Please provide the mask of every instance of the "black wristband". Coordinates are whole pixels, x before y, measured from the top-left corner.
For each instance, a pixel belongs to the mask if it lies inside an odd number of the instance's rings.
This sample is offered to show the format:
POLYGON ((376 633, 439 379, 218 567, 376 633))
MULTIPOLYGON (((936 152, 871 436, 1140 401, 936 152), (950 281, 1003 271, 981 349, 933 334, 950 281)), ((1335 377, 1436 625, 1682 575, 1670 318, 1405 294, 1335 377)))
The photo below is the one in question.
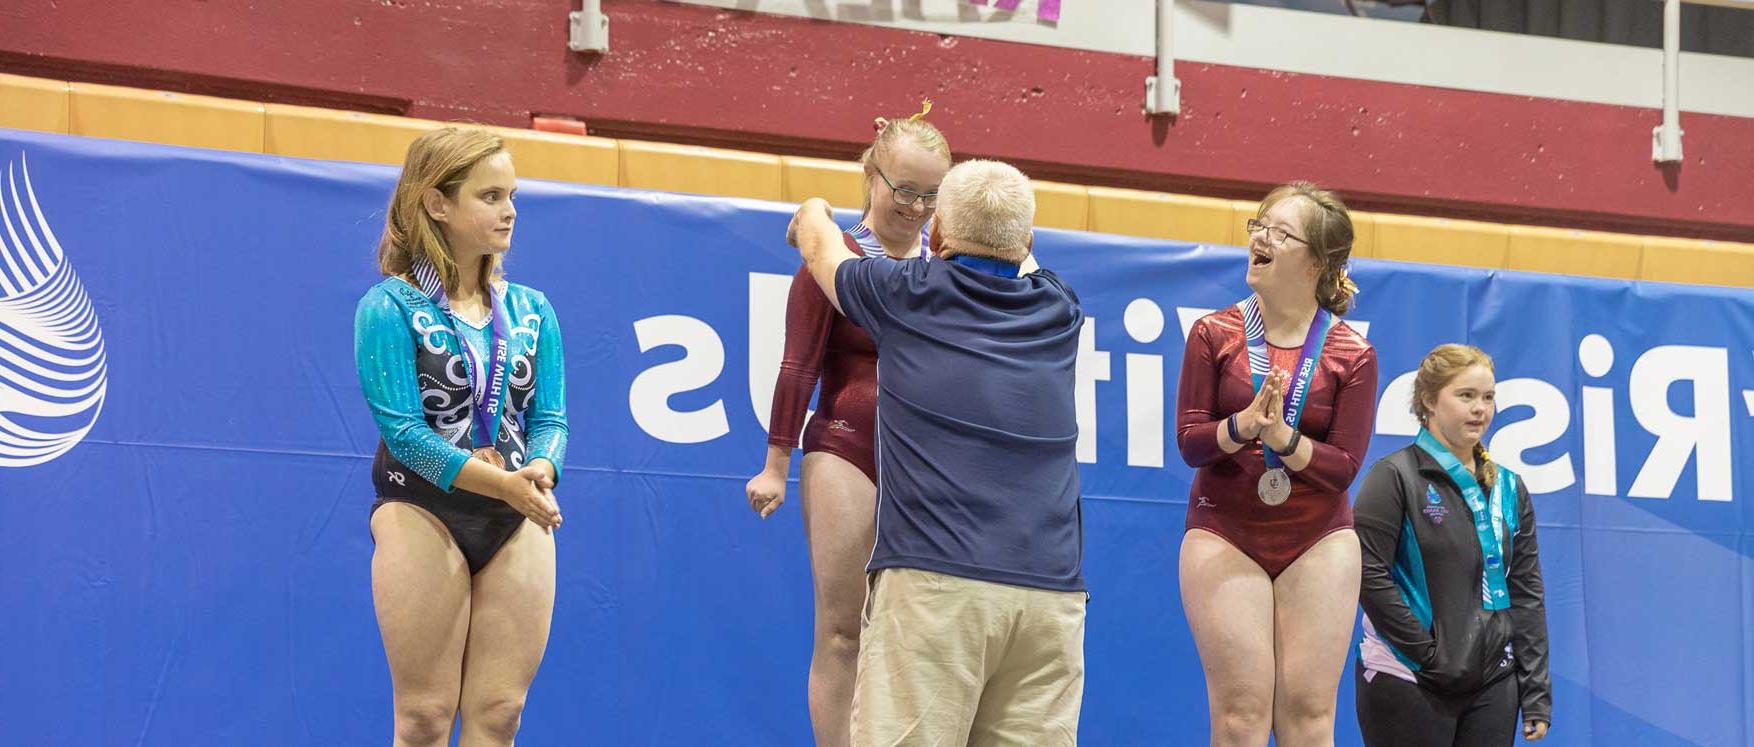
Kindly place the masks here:
POLYGON ((1293 435, 1287 442, 1284 450, 1274 449, 1275 453, 1282 457, 1288 457, 1295 453, 1301 441, 1301 432, 1293 430, 1293 435))
POLYGON ((1235 443, 1240 445, 1248 442, 1240 436, 1236 423, 1236 418, 1234 414, 1226 419, 1227 432, 1230 439, 1235 443))

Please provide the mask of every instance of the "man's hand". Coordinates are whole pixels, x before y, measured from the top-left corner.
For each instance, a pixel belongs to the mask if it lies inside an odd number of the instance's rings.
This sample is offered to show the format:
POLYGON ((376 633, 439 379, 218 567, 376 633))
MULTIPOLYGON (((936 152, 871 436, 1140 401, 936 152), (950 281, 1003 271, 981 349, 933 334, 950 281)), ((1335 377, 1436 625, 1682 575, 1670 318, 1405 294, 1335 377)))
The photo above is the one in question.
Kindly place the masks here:
MULTIPOLYGON (((795 213, 788 227, 787 234, 787 242, 792 246, 803 249, 799 242, 799 233, 802 226, 810 221, 814 220, 814 216, 821 215, 831 227, 834 226, 832 207, 827 201, 821 198, 811 198, 804 201, 795 213)), ((834 227, 837 232, 839 227, 834 227)))
POLYGON ((787 242, 798 248, 805 265, 837 312, 843 313, 835 286, 835 271, 841 262, 853 260, 857 256, 850 252, 841 251, 841 230, 834 220, 831 205, 823 198, 811 198, 802 202, 787 228, 787 242))

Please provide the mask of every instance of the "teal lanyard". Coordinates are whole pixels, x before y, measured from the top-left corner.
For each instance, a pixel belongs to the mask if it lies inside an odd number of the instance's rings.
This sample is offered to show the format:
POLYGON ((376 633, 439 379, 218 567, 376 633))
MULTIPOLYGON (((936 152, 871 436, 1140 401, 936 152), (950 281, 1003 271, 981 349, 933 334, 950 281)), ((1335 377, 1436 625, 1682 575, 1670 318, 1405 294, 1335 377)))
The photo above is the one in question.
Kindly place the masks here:
POLYGON ((1501 610, 1509 607, 1506 577, 1506 566, 1509 560, 1509 547, 1505 540, 1507 533, 1514 534, 1515 491, 1513 474, 1499 467, 1494 489, 1489 500, 1476 480, 1452 453, 1427 430, 1422 428, 1415 443, 1438 462, 1461 492, 1473 515, 1476 532, 1483 556, 1482 603, 1485 610, 1501 610), (1511 518, 1507 519, 1507 508, 1511 510, 1511 518))

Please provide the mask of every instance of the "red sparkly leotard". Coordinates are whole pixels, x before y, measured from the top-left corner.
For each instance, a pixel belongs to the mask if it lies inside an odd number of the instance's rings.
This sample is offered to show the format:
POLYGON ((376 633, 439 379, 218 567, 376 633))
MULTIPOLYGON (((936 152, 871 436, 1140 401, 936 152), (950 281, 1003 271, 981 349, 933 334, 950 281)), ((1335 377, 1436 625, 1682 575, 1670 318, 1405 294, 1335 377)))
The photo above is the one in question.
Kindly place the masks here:
MULTIPOLYGON (((802 437, 803 451, 833 453, 858 467, 875 483, 876 469, 874 456, 877 350, 868 333, 837 312, 807 268, 800 267, 791 284, 787 307, 784 351, 772 403, 768 444, 787 449, 796 446, 812 393, 821 382, 817 409, 802 437)), ((842 235, 847 249, 859 257, 872 255, 851 233, 842 235)))
MULTIPOLYGON (((1292 471, 1292 493, 1282 505, 1269 506, 1257 496, 1257 482, 1266 470, 1261 444, 1257 441, 1229 455, 1220 450, 1216 436, 1229 416, 1247 407, 1255 398, 1241 311, 1233 305, 1199 319, 1189 331, 1179 386, 1177 428, 1178 444, 1186 464, 1197 469, 1190 492, 1186 526, 1216 533, 1256 561, 1270 577, 1276 577, 1327 534, 1353 526, 1348 490, 1365 456, 1374 425, 1378 367, 1375 349, 1349 325, 1336 322, 1328 332, 1298 429, 1314 449, 1309 464, 1301 471, 1292 471)), ((1269 346, 1273 367, 1292 370, 1301 350, 1269 346)))

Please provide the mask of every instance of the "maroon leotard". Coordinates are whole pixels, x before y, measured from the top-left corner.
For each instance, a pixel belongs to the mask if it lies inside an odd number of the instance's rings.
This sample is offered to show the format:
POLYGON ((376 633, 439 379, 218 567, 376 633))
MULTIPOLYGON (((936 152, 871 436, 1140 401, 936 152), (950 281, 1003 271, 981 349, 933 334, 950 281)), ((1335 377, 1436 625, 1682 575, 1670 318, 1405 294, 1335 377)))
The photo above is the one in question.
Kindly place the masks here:
MULTIPOLYGON (((1229 416, 1249 406, 1256 396, 1248 365, 1242 312, 1233 305, 1201 318, 1190 328, 1178 391, 1177 440, 1183 457, 1196 472, 1190 492, 1186 527, 1207 530, 1225 539, 1258 563, 1270 577, 1275 577, 1327 534, 1353 526, 1348 490, 1363 461, 1374 426, 1378 367, 1376 352, 1363 337, 1343 322, 1334 324, 1328 333, 1298 429, 1314 449, 1309 463, 1302 471, 1292 471, 1292 493, 1281 506, 1267 506, 1257 495, 1257 482, 1266 469, 1260 442, 1251 443, 1231 455, 1220 450, 1216 436, 1229 416)), ((1301 350, 1269 346, 1274 367, 1292 370, 1301 350)))
MULTIPOLYGON (((867 333, 837 312, 807 268, 802 266, 794 277, 788 297, 784 351, 772 402, 768 443, 788 450, 797 445, 797 435, 819 380, 821 389, 817 410, 804 433, 802 447, 805 452, 825 452, 841 457, 859 468, 875 483, 874 437, 877 384, 877 349, 867 333)), ((858 257, 868 254, 851 235, 842 234, 847 249, 858 257)))

